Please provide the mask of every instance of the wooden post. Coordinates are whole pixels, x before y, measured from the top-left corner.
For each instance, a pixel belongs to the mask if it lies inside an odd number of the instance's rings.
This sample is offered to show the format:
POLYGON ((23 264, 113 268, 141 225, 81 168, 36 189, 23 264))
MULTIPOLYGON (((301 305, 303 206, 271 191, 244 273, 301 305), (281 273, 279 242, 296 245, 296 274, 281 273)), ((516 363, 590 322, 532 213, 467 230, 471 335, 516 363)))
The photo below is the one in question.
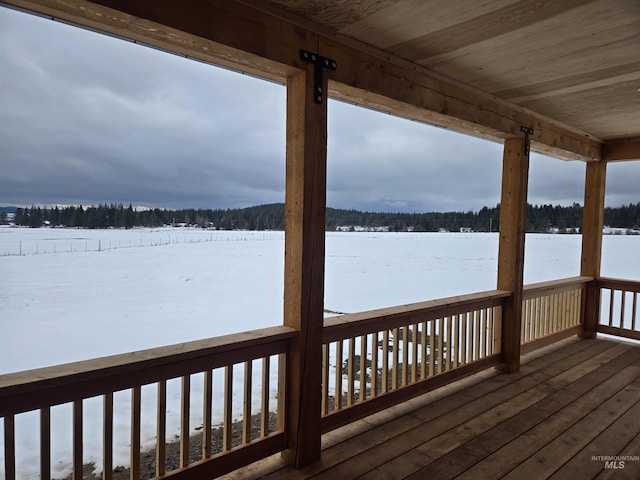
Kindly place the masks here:
MULTIPOLYGON (((287 449, 281 454, 288 462, 299 468, 320 459, 321 448, 321 377, 324 294, 325 221, 326 199, 326 166, 327 110, 326 100, 319 104, 314 103, 314 78, 313 65, 309 64, 308 70, 289 78, 287 89, 287 136, 286 159, 284 319, 284 324, 298 330, 299 334, 293 342, 286 384, 286 417, 287 449)), ((327 87, 327 81, 324 75, 323 92, 327 87)))
POLYGON ((528 147, 528 139, 514 138, 505 140, 503 159, 502 188, 500 210, 500 220, 497 288, 512 292, 511 296, 506 299, 502 311, 501 347, 502 361, 499 369, 506 373, 517 372, 520 367, 520 353, 522 302, 527 199, 529 160, 528 147))
POLYGON ((590 162, 586 164, 584 209, 583 214, 582 241, 581 266, 580 275, 595 278, 587 285, 585 289, 581 315, 583 324, 583 331, 581 335, 584 338, 595 338, 597 325, 600 312, 600 293, 597 283, 597 279, 600 274, 602 243, 602 233, 604 218, 604 205, 606 174, 606 162, 590 162))

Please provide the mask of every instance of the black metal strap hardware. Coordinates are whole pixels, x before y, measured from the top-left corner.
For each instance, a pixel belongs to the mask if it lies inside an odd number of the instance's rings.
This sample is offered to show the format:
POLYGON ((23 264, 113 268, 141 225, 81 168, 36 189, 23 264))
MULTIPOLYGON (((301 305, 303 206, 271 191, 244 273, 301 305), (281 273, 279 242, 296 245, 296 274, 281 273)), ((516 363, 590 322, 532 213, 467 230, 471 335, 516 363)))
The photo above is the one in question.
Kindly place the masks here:
POLYGON ((305 50, 301 50, 300 53, 302 60, 314 64, 315 68, 314 75, 314 102, 317 104, 321 104, 325 96, 325 92, 323 92, 323 73, 324 69, 335 71, 337 67, 336 61, 305 50))
POLYGON ((534 130, 533 128, 522 125, 521 124, 520 130, 525 134, 524 139, 524 153, 525 155, 529 155, 530 151, 530 136, 534 134, 534 130))

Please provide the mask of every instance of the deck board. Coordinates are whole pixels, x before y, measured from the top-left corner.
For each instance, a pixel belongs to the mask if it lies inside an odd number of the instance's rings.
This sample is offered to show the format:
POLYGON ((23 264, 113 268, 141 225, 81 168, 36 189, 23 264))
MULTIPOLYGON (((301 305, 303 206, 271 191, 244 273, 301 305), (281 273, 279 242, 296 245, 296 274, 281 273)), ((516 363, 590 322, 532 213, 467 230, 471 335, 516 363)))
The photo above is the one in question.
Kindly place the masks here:
MULTIPOLYGON (((638 419, 640 419, 640 402, 635 402, 628 411, 618 418, 606 429, 588 444, 568 462, 563 465, 551 478, 554 479, 562 479, 571 477, 576 478, 594 478, 602 469, 601 462, 592 461, 584 461, 599 455, 616 455, 623 450, 626 445, 636 436, 638 429, 638 419)), ((638 382, 635 382, 637 388, 638 382)))
POLYGON ((294 469, 275 456, 223 477, 227 479, 348 479, 497 478, 640 478, 640 461, 626 461, 624 470, 604 470, 605 462, 592 460, 594 455, 640 455, 640 345, 609 339, 583 340, 571 338, 523 356, 521 371, 513 374, 500 374, 490 370, 447 386, 324 435, 322 460, 300 470, 294 469))
POLYGON ((498 478, 506 474, 526 458, 532 455, 545 445, 550 438, 554 438, 575 423, 583 416, 585 411, 590 411, 605 401, 636 378, 636 373, 631 371, 613 373, 620 363, 627 363, 621 355, 615 365, 612 361, 609 368, 592 372, 565 388, 555 393, 519 415, 495 427, 495 429, 469 443, 470 446, 480 445, 475 448, 489 450, 489 456, 473 458, 477 462, 460 477, 465 479, 488 478, 498 478), (503 438, 511 432, 513 438, 503 438))

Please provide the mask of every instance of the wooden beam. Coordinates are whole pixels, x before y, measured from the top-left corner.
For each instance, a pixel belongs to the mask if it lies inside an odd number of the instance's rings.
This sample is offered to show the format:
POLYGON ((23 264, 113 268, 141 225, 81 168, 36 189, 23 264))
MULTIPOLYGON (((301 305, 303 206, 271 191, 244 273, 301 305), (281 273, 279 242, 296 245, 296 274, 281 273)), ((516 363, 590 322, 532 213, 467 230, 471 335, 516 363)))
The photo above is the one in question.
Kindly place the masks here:
POLYGON ((600 291, 597 280, 600 275, 602 244, 602 232, 604 221, 604 209, 606 174, 606 162, 595 162, 586 164, 585 187, 585 194, 583 215, 581 263, 581 275, 591 277, 595 279, 587 285, 584 296, 582 317, 584 328, 582 335, 585 338, 595 338, 597 325, 600 313, 600 291))
MULTIPOLYGON (((286 426, 287 449, 282 453, 285 460, 299 468, 320 459, 321 448, 321 432, 322 332, 323 328, 326 185, 327 101, 318 104, 314 103, 314 78, 313 65, 309 64, 307 70, 289 79, 287 90, 287 136, 286 159, 284 317, 285 325, 296 329, 300 333, 293 341, 286 388, 286 426)), ((324 74, 323 92, 326 91, 327 80, 324 74)))
POLYGON ((629 138, 631 139, 613 140, 605 142, 603 146, 602 157, 603 161, 611 162, 635 160, 640 160, 640 138, 629 138))
POLYGON ((509 374, 518 371, 520 366, 521 321, 522 309, 526 219, 529 161, 529 155, 525 148, 526 140, 521 137, 505 140, 503 160, 502 189, 500 208, 500 222, 497 289, 511 291, 511 296, 505 299, 502 312, 501 345, 502 362, 499 369, 509 374))
MULTIPOLYGON (((8 6, 127 40, 215 65, 239 71, 285 84, 287 77, 296 73, 297 69, 269 58, 258 48, 251 48, 251 42, 258 45, 262 36, 250 35, 250 30, 260 31, 261 25, 252 22, 250 17, 242 19, 246 25, 232 21, 238 16, 232 9, 234 2, 222 2, 220 7, 196 0, 184 5, 179 2, 163 1, 161 5, 144 2, 111 1, 93 2, 82 0, 10 0, 5 2, 8 6), (144 13, 145 7, 154 10, 160 10, 163 14, 156 16, 144 13), (170 17, 173 21, 162 23, 164 17, 170 17), (207 35, 206 31, 215 31, 216 35, 207 35), (219 42, 210 39, 217 38, 219 42)), ((281 32, 264 45, 282 52, 288 63, 295 64, 301 43, 306 45, 303 32, 296 34, 290 30, 281 32), (276 45, 281 40, 284 44, 276 45)))
POLYGON ((586 134, 419 66, 347 38, 327 33, 316 33, 309 22, 302 26, 291 19, 276 15, 277 10, 256 2, 229 0, 165 0, 158 2, 139 0, 99 0, 92 2, 81 0, 7 0, 9 4, 29 10, 203 60, 274 79, 281 79, 293 75, 295 69, 305 69, 299 57, 299 49, 311 50, 336 60, 340 66, 333 78, 330 94, 336 98, 469 134, 501 140, 519 134, 520 125, 527 125, 537 130, 532 149, 563 159, 599 160, 601 156, 601 141, 586 134))

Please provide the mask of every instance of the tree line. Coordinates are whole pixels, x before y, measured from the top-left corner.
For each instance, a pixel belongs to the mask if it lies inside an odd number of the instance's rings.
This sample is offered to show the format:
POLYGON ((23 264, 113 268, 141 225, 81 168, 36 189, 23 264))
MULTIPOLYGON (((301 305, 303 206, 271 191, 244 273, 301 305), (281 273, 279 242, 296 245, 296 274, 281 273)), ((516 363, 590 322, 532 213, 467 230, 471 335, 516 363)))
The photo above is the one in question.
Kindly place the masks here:
MULTIPOLYGON (((84 207, 72 206, 45 208, 37 206, 16 209, 13 224, 37 228, 42 226, 86 228, 92 229, 106 228, 160 227, 165 225, 184 226, 195 226, 223 230, 284 230, 285 217, 284 204, 278 203, 238 209, 181 209, 177 210, 153 209, 138 210, 129 205, 115 204, 84 207)), ((326 208, 326 228, 331 231, 341 227, 383 228, 392 231, 458 231, 462 228, 480 232, 497 231, 499 226, 500 206, 484 207, 476 212, 472 211, 415 213, 365 212, 353 210, 326 208)), ((555 231, 563 233, 579 232, 582 224, 582 206, 574 202, 572 206, 527 205, 527 232, 544 232, 555 231)), ((635 230, 640 229, 640 203, 605 208, 604 225, 635 230)), ((0 223, 9 224, 7 213, 1 212, 0 223)))

